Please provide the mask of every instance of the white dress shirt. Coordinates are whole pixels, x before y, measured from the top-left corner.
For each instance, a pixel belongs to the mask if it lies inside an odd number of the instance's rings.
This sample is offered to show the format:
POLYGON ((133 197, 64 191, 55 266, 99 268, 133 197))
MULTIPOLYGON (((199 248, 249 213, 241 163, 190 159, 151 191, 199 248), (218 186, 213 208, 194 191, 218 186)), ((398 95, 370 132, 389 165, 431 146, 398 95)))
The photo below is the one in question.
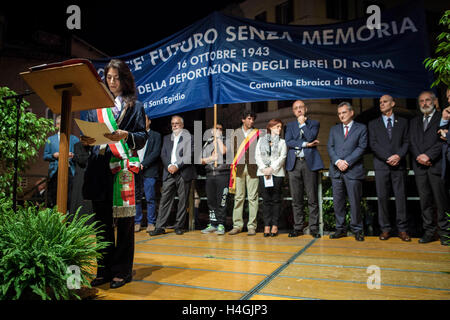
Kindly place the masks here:
POLYGON ((174 142, 171 154, 171 162, 168 167, 172 166, 170 165, 175 165, 178 169, 176 154, 177 147, 179 140, 181 136, 181 132, 177 135, 176 136, 173 132, 172 135, 172 137, 174 142))

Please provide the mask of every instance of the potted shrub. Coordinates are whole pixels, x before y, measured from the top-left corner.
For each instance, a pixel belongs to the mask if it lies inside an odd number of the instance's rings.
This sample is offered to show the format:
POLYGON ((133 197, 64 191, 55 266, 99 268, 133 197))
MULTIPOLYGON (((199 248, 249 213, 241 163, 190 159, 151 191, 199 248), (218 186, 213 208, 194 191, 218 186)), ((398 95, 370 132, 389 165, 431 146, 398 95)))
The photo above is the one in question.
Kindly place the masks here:
POLYGON ((107 243, 97 236, 98 228, 93 224, 86 223, 92 215, 79 216, 78 211, 70 223, 66 221, 66 215, 62 215, 54 209, 42 209, 35 206, 19 207, 16 213, 12 210, 12 201, 1 199, 0 204, 0 300, 33 299, 80 299, 81 288, 90 288, 89 280, 95 277, 96 260, 99 256, 98 250, 106 247, 107 243))

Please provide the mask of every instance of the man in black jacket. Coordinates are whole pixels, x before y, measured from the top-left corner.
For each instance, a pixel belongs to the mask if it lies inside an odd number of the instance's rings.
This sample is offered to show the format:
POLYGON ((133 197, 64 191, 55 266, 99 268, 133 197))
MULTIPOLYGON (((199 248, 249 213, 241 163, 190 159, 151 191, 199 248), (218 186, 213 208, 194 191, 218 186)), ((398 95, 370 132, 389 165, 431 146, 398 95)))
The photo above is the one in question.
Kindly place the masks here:
POLYGON ((404 241, 411 241, 407 231, 406 192, 405 193, 406 171, 406 157, 409 145, 408 128, 408 121, 392 112, 396 101, 389 95, 383 95, 380 99, 380 110, 382 115, 369 123, 369 143, 374 155, 373 161, 374 163, 376 187, 378 202, 378 219, 381 230, 380 240, 387 240, 391 235, 392 229, 388 210, 389 206, 389 193, 391 186, 395 196, 397 229, 399 237, 404 241))
POLYGON ((410 150, 412 157, 412 163, 422 211, 423 225, 425 232, 419 243, 426 243, 437 240, 436 230, 440 238, 442 244, 445 244, 446 240, 449 233, 448 229, 450 225, 446 212, 450 212, 450 204, 444 181, 441 176, 443 163, 444 160, 442 154, 443 146, 443 142, 437 134, 441 119, 441 113, 435 109, 435 104, 437 99, 433 92, 425 91, 420 94, 418 100, 420 110, 423 115, 418 116, 411 120, 410 125, 410 150), (437 210, 437 226, 435 215, 437 210))
POLYGON ((140 171, 136 176, 136 205, 135 228, 135 232, 141 231, 141 224, 143 215, 142 212, 142 197, 145 196, 147 207, 147 232, 150 232, 154 230, 156 221, 155 208, 156 203, 155 198, 155 184, 158 178, 158 170, 159 158, 161 150, 161 137, 160 133, 150 129, 151 120, 146 115, 146 129, 148 137, 144 148, 138 151, 141 164, 140 171))

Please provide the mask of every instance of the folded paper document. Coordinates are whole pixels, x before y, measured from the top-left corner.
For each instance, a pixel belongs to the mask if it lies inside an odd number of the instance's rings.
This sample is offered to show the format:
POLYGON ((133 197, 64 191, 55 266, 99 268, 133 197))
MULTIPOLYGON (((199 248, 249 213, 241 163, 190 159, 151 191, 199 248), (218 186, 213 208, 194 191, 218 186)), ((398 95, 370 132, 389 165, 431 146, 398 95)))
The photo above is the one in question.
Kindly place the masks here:
POLYGON ((112 133, 105 123, 92 122, 84 121, 79 119, 75 119, 76 124, 77 124, 81 131, 83 135, 95 139, 95 143, 92 145, 100 145, 105 144, 116 143, 115 142, 105 137, 104 134, 108 133, 112 133))

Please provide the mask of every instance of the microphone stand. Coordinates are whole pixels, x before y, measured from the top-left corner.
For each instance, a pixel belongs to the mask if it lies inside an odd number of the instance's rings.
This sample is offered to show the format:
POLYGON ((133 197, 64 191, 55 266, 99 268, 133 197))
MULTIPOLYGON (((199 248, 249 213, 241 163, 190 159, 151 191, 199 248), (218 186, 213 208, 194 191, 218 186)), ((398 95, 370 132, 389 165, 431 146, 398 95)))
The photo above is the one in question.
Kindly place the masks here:
POLYGON ((4 100, 10 100, 15 99, 16 103, 16 123, 15 142, 14 165, 14 169, 13 190, 13 211, 17 213, 17 192, 18 170, 18 149, 19 135, 19 131, 20 109, 24 97, 30 95, 34 94, 34 92, 26 90, 24 94, 18 94, 5 97, 1 98, 4 100))

